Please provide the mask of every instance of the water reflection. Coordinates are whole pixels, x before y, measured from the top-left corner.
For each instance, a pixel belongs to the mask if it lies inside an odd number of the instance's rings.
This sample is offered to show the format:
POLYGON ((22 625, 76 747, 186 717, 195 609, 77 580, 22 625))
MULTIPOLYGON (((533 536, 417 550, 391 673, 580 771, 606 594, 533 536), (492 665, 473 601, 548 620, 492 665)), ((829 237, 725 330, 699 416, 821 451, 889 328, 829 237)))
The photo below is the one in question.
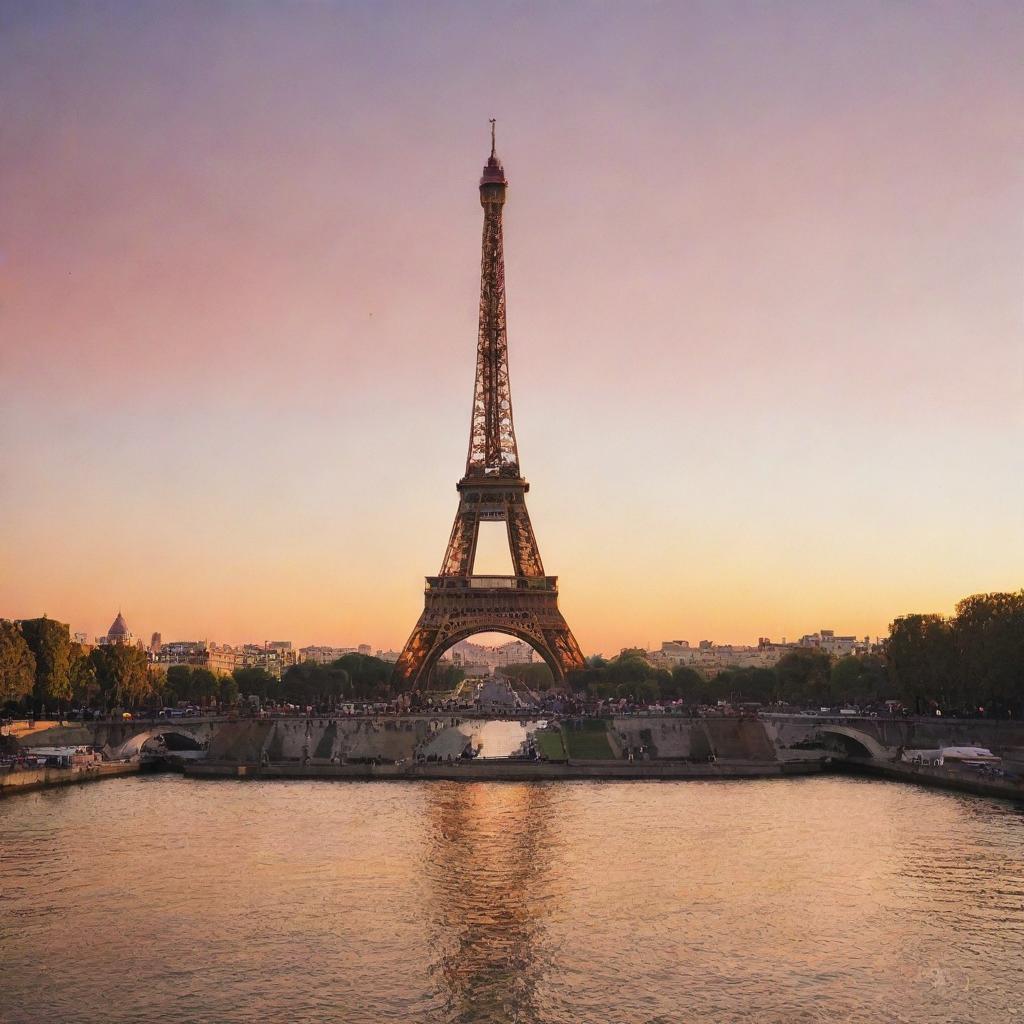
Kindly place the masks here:
POLYGON ((432 788, 427 799, 431 824, 425 872, 432 888, 432 973, 445 991, 445 1018, 461 1022, 527 1022, 540 1020, 536 987, 546 968, 538 940, 544 924, 545 896, 549 881, 551 789, 544 785, 440 784, 432 788))
POLYGON ((479 1024, 691 1024, 819 1024, 823 1021, 984 1024, 1019 1022, 1024 978, 1024 817, 1007 804, 870 781, 833 777, 742 783, 411 783, 199 782, 166 775, 126 779, 0 801, 0 1018, 7 1024, 103 1020, 109 1024, 325 1024, 479 1024))
POLYGON ((539 728, 545 725, 545 722, 526 722, 495 720, 488 720, 471 727, 471 742, 478 755, 485 758, 505 758, 525 753, 525 749, 529 736, 539 728))

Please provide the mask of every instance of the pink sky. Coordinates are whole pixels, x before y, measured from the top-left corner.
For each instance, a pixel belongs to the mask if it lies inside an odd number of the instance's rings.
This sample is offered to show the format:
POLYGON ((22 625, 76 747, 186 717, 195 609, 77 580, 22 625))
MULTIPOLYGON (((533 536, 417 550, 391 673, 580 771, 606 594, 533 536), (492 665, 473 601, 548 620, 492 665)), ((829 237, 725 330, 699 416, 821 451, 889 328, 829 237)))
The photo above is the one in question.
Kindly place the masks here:
POLYGON ((120 605, 136 634, 400 646, 422 607, 422 576, 437 572, 454 513, 470 421, 481 214, 475 191, 492 115, 511 186, 505 224, 512 385, 521 458, 545 566, 560 577, 564 613, 588 653, 677 637, 745 641, 828 628, 875 636, 904 611, 949 611, 961 595, 1024 584, 1024 356, 1021 291, 1024 244, 1024 10, 1017 4, 782 4, 507 5, 500 16, 477 4, 7 4, 0 32, 0 89, 5 98, 0 167, 0 517, 0 616, 52 615, 92 634, 104 632, 120 605))

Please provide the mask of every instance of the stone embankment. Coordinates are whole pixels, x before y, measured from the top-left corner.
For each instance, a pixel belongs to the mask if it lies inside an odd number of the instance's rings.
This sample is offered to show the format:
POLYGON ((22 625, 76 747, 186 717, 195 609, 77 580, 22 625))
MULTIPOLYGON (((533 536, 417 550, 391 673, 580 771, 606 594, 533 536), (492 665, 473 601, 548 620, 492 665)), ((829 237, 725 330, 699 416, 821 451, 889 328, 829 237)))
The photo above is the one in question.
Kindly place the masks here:
POLYGON ((141 766, 138 762, 117 762, 97 764, 79 768, 59 768, 55 767, 29 768, 0 772, 0 797, 48 788, 81 784, 98 781, 102 779, 139 773, 141 766))
POLYGON ((840 761, 833 762, 837 770, 854 774, 973 794, 982 796, 1024 800, 1024 786, 1020 779, 981 774, 971 770, 948 765, 940 766, 915 765, 903 762, 881 762, 858 760, 840 761))
MULTIPOLYGON (((111 759, 144 756, 165 749, 172 764, 191 775, 221 777, 452 779, 666 779, 774 777, 837 769, 978 793, 1024 799, 1024 786, 1014 779, 951 769, 905 765, 898 760, 902 750, 957 745, 986 747, 1005 759, 1008 776, 1021 775, 1024 723, 987 720, 861 718, 853 716, 782 715, 694 718, 668 714, 642 714, 603 719, 567 719, 532 734, 539 759, 463 758, 485 721, 473 714, 414 714, 398 716, 173 719, 84 723, 72 726, 48 725, 16 738, 23 747, 89 744, 111 759), (172 753, 191 747, 197 760, 176 764, 172 753)), ((63 778, 51 768, 35 786, 51 784, 46 777, 63 778)))
POLYGON ((206 760, 185 765, 186 775, 211 777, 502 780, 581 779, 694 779, 776 777, 822 771, 831 757, 825 750, 777 750, 767 726, 757 719, 728 717, 700 719, 658 715, 563 721, 549 728, 546 742, 537 744, 546 756, 540 760, 461 758, 454 753, 466 747, 466 721, 456 715, 391 718, 238 722, 224 726, 211 743, 206 760))
MULTIPOLYGON (((452 715, 414 715, 327 719, 261 719, 222 723, 208 743, 209 760, 253 764, 299 762, 321 763, 414 761, 429 751, 462 749, 467 725, 474 720, 452 715)), ((612 762, 633 760, 702 762, 731 760, 772 764, 791 758, 791 753, 777 749, 772 733, 760 719, 727 717, 696 719, 679 716, 651 715, 562 722, 556 727, 561 737, 565 761, 599 760, 612 762)), ((796 756, 806 759, 809 755, 804 750, 796 756)))

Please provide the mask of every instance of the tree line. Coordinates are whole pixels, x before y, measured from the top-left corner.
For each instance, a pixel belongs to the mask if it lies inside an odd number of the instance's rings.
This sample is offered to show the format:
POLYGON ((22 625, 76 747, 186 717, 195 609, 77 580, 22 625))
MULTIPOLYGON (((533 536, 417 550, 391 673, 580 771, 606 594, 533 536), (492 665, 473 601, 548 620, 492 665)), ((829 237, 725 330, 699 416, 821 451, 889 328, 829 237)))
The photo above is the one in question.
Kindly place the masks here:
POLYGON ((959 601, 954 615, 908 614, 895 619, 880 652, 834 659, 817 648, 797 648, 785 654, 774 667, 731 668, 708 680, 691 667, 679 666, 671 670, 652 666, 643 650, 626 650, 614 659, 590 658, 586 668, 570 675, 568 682, 573 691, 586 697, 628 699, 640 702, 679 700, 701 704, 758 702, 831 707, 848 704, 863 707, 896 700, 918 715, 938 711, 963 717, 1024 717, 1024 592, 976 594, 959 601))
POLYGON ((1021 717, 1024 713, 1024 589, 1017 592, 978 594, 960 600, 952 617, 935 614, 911 614, 900 617, 892 624, 886 650, 890 677, 908 701, 916 707, 932 704, 964 714, 1021 717))
POLYGON ((838 703, 872 704, 886 699, 887 687, 884 660, 880 655, 849 656, 835 661, 826 652, 813 648, 798 648, 786 653, 774 667, 731 667, 708 679, 692 667, 680 665, 669 669, 652 666, 642 650, 628 650, 609 660, 599 656, 589 659, 586 668, 570 675, 568 683, 575 692, 593 699, 625 699, 640 703, 679 701, 694 704, 713 705, 719 702, 831 706, 838 703))
POLYGON ((280 680, 260 667, 238 667, 230 674, 216 674, 203 666, 171 665, 164 671, 152 665, 143 649, 126 645, 103 645, 87 650, 71 639, 68 625, 46 617, 18 622, 0 619, 0 707, 8 712, 59 713, 73 705, 101 710, 151 708, 181 704, 232 706, 243 696, 300 705, 331 706, 350 701, 386 701, 395 696, 391 681, 392 666, 380 659, 360 654, 348 654, 327 666, 306 662, 289 667, 280 680))
POLYGON ((155 695, 159 686, 158 674, 153 671, 144 650, 126 645, 99 646, 89 650, 71 639, 68 625, 45 617, 16 622, 0 619, 0 705, 11 711, 19 710, 40 713, 45 709, 59 713, 72 704, 100 707, 137 707, 155 695))
MULTIPOLYGON (((670 670, 653 666, 642 649, 626 650, 615 658, 591 657, 584 669, 570 674, 566 685, 576 696, 642 702, 677 700, 711 705, 719 701, 797 704, 805 706, 870 705, 896 699, 918 714, 936 710, 964 716, 1024 716, 1024 592, 975 594, 958 602, 954 615, 908 614, 895 619, 881 653, 833 659, 816 648, 794 648, 772 668, 733 668, 708 680, 689 666, 670 670)), ((151 707, 181 703, 233 705, 241 696, 320 707, 355 701, 386 701, 396 697, 391 664, 367 655, 348 654, 327 666, 306 662, 288 668, 280 681, 262 668, 240 668, 223 677, 201 667, 170 666, 166 672, 155 670, 142 649, 123 645, 98 646, 88 651, 71 639, 67 625, 45 617, 17 622, 0 619, 0 705, 9 711, 59 711, 73 704, 101 709, 151 707)), ((500 671, 539 692, 550 690, 555 682, 546 664, 504 666, 500 671)), ((436 689, 451 689, 463 675, 457 667, 440 666, 433 683, 436 689)))

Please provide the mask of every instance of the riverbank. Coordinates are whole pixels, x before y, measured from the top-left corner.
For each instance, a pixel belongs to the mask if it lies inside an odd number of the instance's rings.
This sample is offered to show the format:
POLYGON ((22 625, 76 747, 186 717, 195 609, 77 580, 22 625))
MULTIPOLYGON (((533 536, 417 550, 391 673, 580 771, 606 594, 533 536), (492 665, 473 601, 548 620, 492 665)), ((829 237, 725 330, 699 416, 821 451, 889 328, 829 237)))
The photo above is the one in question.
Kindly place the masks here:
POLYGON ((20 793, 24 793, 42 789, 95 782, 107 778, 136 774, 144 767, 137 761, 131 762, 101 763, 83 767, 65 768, 48 767, 24 769, 0 772, 0 798, 20 793))
POLYGON ((1021 780, 995 776, 983 776, 971 771, 944 766, 915 765, 902 762, 878 762, 851 759, 835 761, 833 767, 841 773, 855 774, 968 793, 975 795, 1024 801, 1024 784, 1021 780))

